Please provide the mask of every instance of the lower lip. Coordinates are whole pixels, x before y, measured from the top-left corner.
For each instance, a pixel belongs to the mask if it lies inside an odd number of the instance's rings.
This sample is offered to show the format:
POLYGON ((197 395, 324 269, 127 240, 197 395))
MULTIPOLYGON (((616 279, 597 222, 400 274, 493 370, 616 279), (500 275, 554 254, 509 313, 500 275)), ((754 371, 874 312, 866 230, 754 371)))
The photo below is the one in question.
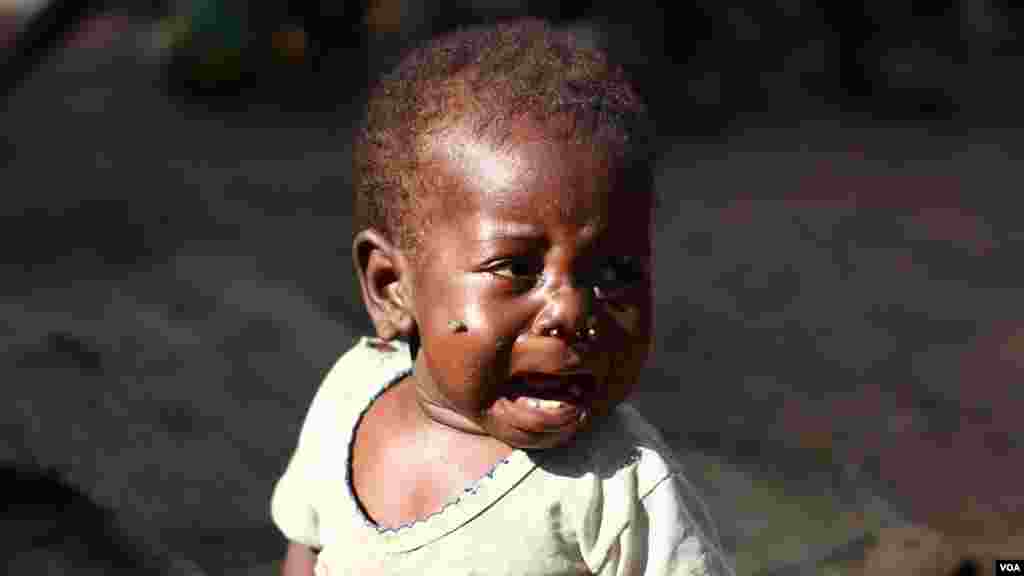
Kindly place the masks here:
POLYGON ((521 396, 509 401, 519 415, 525 416, 522 428, 530 431, 543 432, 562 430, 578 425, 584 413, 582 406, 569 402, 563 402, 558 408, 550 409, 531 406, 529 397, 521 396))

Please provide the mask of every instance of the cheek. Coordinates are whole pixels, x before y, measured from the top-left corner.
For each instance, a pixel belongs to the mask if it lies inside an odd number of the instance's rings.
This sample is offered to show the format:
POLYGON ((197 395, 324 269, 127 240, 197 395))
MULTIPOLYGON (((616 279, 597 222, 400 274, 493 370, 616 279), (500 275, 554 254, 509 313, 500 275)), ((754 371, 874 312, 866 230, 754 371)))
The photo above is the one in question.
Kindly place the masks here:
POLYGON ((515 311, 500 306, 490 305, 486 302, 477 302, 464 308, 468 331, 462 335, 466 341, 463 345, 468 363, 466 376, 476 382, 499 382, 506 377, 513 340, 518 332, 519 323, 515 311))
POLYGON ((643 311, 640 307, 632 305, 621 306, 610 305, 607 309, 608 316, 614 324, 614 328, 617 333, 620 332, 628 338, 632 337, 640 332, 644 323, 643 317, 643 311))
POLYGON ((459 302, 453 301, 445 307, 436 307, 429 311, 423 331, 429 334, 429 341, 425 343, 426 358, 433 380, 449 399, 466 412, 476 411, 487 405, 496 393, 497 384, 503 382, 507 375, 512 336, 510 330, 512 315, 478 300, 468 298, 459 302), (466 329, 455 330, 448 324, 452 321, 462 322, 466 329))
POLYGON ((608 341, 610 362, 609 367, 613 374, 613 378, 621 387, 618 394, 627 395, 634 385, 637 376, 650 355, 653 345, 653 312, 649 297, 651 288, 648 286, 638 289, 637 297, 618 306, 611 305, 607 307, 608 328, 614 336, 608 341))
POLYGON ((604 307, 613 331, 628 340, 644 340, 648 338, 653 326, 653 286, 649 281, 632 290, 625 297, 620 300, 610 302, 604 307))

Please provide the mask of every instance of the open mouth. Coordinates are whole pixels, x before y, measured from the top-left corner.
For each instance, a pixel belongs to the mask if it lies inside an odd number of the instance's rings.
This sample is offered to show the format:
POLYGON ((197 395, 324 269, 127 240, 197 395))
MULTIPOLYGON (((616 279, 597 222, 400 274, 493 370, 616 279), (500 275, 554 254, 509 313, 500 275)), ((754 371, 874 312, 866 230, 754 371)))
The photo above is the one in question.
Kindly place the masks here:
POLYGON ((547 400, 547 405, 553 406, 553 402, 570 402, 577 403, 582 402, 593 388, 595 383, 594 375, 588 373, 570 374, 557 374, 527 373, 517 377, 512 380, 514 388, 511 395, 516 397, 523 396, 543 402, 547 400))
POLYGON ((594 376, 590 374, 553 375, 549 374, 530 373, 516 377, 513 381, 513 388, 506 398, 521 416, 523 428, 536 431, 546 431, 565 428, 579 423, 585 414, 588 397, 595 384, 594 376))

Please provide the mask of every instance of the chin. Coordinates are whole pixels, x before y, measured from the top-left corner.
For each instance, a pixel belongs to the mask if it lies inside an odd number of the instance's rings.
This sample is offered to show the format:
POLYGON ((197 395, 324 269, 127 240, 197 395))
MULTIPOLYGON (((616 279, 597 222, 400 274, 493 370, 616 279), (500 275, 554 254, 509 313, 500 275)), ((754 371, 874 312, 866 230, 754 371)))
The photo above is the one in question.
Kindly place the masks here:
POLYGON ((511 444, 514 448, 529 451, 537 451, 550 450, 564 445, 568 443, 572 440, 572 437, 565 438, 559 437, 554 437, 528 443, 521 443, 511 444))
POLYGON ((533 450, 548 450, 560 447, 568 444, 582 432, 586 429, 589 419, 568 430, 561 430, 549 432, 534 432, 515 428, 497 437, 506 444, 516 449, 532 451, 533 450))

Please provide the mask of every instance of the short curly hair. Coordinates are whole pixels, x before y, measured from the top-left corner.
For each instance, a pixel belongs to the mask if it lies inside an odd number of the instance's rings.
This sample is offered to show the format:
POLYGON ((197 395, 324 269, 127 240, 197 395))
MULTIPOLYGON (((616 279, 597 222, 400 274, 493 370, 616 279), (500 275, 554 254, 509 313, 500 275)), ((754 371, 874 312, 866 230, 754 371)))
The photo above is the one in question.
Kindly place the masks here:
POLYGON ((570 116, 559 136, 569 139, 598 141, 618 147, 623 157, 650 174, 652 130, 645 104, 620 66, 614 65, 603 51, 581 46, 569 31, 559 30, 540 20, 528 19, 457 31, 436 39, 406 55, 392 72, 383 77, 372 91, 354 141, 354 233, 372 227, 403 250, 416 254, 424 232, 421 218, 415 227, 413 218, 430 193, 415 177, 427 137, 461 119, 473 121, 475 135, 488 135, 503 141, 511 121, 529 118, 544 125, 556 116, 570 116))

